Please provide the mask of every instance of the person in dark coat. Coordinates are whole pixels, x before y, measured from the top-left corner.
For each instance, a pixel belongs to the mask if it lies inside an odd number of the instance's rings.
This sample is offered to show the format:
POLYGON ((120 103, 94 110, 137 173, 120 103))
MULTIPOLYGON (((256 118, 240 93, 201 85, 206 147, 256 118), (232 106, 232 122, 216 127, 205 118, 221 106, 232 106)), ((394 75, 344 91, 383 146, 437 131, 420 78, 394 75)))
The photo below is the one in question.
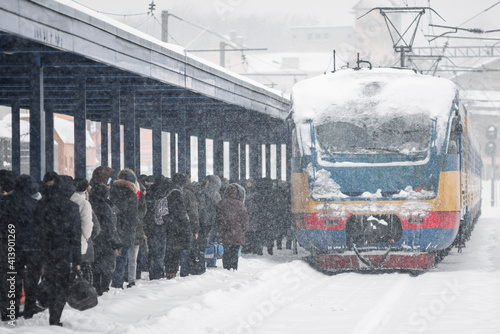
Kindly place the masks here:
POLYGON ((184 277, 189 275, 189 254, 193 235, 191 226, 187 212, 184 196, 182 190, 187 182, 186 174, 178 173, 173 176, 172 180, 174 187, 173 191, 170 191, 167 197, 168 201, 168 215, 163 218, 168 220, 166 225, 167 241, 167 246, 165 258, 165 267, 166 275, 168 279, 175 277, 180 265, 180 276, 184 277))
POLYGON ((94 286, 99 296, 109 290, 110 285, 116 262, 116 252, 122 245, 116 227, 117 218, 111 207, 112 203, 109 199, 109 187, 102 184, 98 184, 92 188, 89 200, 100 224, 101 230, 94 241, 94 246, 95 260, 93 265, 94 286))
POLYGON ((187 180, 186 184, 183 188, 183 193, 185 200, 186 207, 187 213, 189 218, 194 239, 196 239, 198 236, 200 228, 199 217, 199 205, 198 200, 196 194, 198 192, 196 183, 190 181, 190 176, 191 175, 187 174, 187 180))
POLYGON ((276 235, 276 245, 278 250, 282 250, 282 241, 286 236, 286 248, 291 249, 292 242, 293 236, 291 228, 292 220, 291 201, 291 197, 290 188, 287 182, 283 181, 279 181, 275 191, 276 197, 276 203, 275 220, 277 228, 276 235))
MULTIPOLYGON (((221 196, 219 192, 221 187, 221 181, 219 177, 215 175, 209 175, 202 181, 201 188, 201 192, 198 199, 200 230, 198 238, 199 247, 209 244, 208 243, 216 240, 216 208, 221 199, 221 196)), ((216 259, 215 255, 212 259, 207 259, 206 263, 207 267, 216 267, 216 259)))
POLYGON ((37 286, 41 273, 41 259, 40 255, 41 249, 39 239, 40 232, 39 227, 36 223, 34 214, 38 201, 41 197, 38 184, 31 176, 22 174, 19 178, 12 192, 0 202, 0 232, 2 249, 0 259, 0 272, 2 292, 0 296, 2 303, 2 320, 14 320, 19 314, 20 299, 23 283, 25 295, 24 317, 28 319, 41 310, 36 305, 37 286), (15 256, 13 264, 14 268, 5 267, 12 256, 4 256, 9 254, 8 247, 10 241, 14 246, 15 256), (15 272, 15 296, 8 294, 10 284, 8 280, 13 275, 7 275, 7 272, 15 272), (11 301, 15 301, 15 309, 7 310, 11 301))
POLYGON ((4 196, 11 192, 14 188, 17 181, 17 178, 16 173, 10 170, 3 169, 1 170, 0 171, 0 196, 4 196))
POLYGON ((71 176, 56 176, 54 182, 52 191, 45 197, 40 200, 35 211, 35 216, 41 229, 40 238, 42 253, 43 276, 49 287, 48 299, 49 317, 49 324, 62 326, 60 320, 66 301, 67 292, 70 282, 70 270, 80 270, 81 258, 81 223, 78 205, 69 199, 75 190, 71 176))
POLYGON ((138 210, 138 191, 135 185, 136 180, 134 172, 129 169, 124 169, 118 173, 118 179, 113 182, 110 192, 110 196, 111 202, 118 208, 117 217, 117 230, 121 240, 122 246, 116 259, 116 265, 112 280, 111 286, 115 288, 123 288, 124 279, 124 275, 126 271, 128 262, 128 253, 134 245, 135 241, 136 230, 139 223, 138 210))
POLYGON ((147 210, 145 218, 145 226, 147 238, 149 254, 149 279, 152 280, 163 278, 165 277, 165 270, 166 240, 167 236, 166 223, 162 216, 168 215, 167 193, 174 188, 171 180, 160 175, 151 186, 150 191, 146 193, 147 206, 147 210))
POLYGON ((245 205, 247 209, 249 216, 249 227, 245 235, 245 245, 242 249, 242 253, 249 253, 258 254, 260 249, 260 254, 262 254, 262 247, 260 237, 260 223, 259 219, 258 198, 258 194, 256 188, 255 180, 249 178, 246 183, 246 198, 245 205))
POLYGON ((57 172, 53 171, 48 171, 50 172, 46 172, 42 180, 40 188, 40 193, 45 197, 47 196, 49 192, 53 189, 52 187, 55 181, 55 180, 59 175, 57 172))
POLYGON ((244 203, 244 193, 239 185, 232 183, 227 187, 223 198, 217 206, 217 212, 218 234, 219 241, 224 244, 224 251, 222 260, 224 269, 232 269, 237 270, 238 266, 238 254, 240 246, 245 245, 245 233, 248 229, 249 219, 248 213, 244 203))
POLYGON ((273 194, 273 180, 269 178, 263 178, 257 180, 256 184, 257 192, 258 217, 260 225, 259 228, 258 237, 261 242, 257 253, 262 256, 262 247, 267 246, 267 252, 269 255, 273 255, 274 242, 276 238, 275 233, 276 235, 275 213, 276 209, 276 198, 273 194))

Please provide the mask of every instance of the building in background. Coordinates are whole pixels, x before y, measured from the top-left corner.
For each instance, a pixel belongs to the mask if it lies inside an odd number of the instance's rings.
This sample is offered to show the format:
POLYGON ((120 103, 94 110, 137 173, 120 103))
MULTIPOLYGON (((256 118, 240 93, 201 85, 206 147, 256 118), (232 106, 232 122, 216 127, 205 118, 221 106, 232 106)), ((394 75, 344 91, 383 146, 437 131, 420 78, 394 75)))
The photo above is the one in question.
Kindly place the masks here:
MULTIPOLYGON (((74 177, 74 148, 73 117, 58 114, 54 114, 54 171, 62 175, 68 175, 74 177)), ((0 120, 0 158, 1 164, 0 169, 11 169, 12 161, 12 156, 11 152, 12 142, 11 134, 12 134, 11 114, 4 111, 0 115, 4 115, 0 120)), ((29 112, 21 114, 20 126, 21 132, 21 174, 29 174, 30 170, 29 165, 29 145, 30 139, 29 112)), ((97 166, 98 162, 96 159, 96 145, 89 131, 86 132, 86 143, 87 177, 90 177, 92 172, 97 166)))

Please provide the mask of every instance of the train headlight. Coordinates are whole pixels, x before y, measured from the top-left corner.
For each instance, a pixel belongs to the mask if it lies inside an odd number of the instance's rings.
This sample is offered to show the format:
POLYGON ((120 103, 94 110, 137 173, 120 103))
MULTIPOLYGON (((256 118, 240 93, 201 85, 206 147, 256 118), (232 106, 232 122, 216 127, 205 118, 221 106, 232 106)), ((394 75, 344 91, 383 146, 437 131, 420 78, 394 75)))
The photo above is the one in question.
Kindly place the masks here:
POLYGON ((422 217, 414 217, 409 219, 408 218, 408 223, 411 224, 423 224, 424 220, 422 217))
POLYGON ((414 191, 419 193, 423 191, 435 192, 434 191, 435 189, 434 184, 425 184, 427 185, 419 186, 415 187, 414 191))
POLYGON ((340 225, 340 219, 333 219, 329 218, 331 219, 324 219, 324 222, 325 226, 335 226, 340 225))

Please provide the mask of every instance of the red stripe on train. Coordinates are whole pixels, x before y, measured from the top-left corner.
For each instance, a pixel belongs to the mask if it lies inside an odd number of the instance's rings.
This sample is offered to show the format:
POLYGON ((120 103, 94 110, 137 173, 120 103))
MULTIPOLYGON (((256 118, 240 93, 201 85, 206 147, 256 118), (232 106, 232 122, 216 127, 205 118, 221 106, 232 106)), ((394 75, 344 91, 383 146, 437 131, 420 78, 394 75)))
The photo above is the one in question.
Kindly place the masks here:
MULTIPOLYGON (((406 216, 398 215, 401 221, 403 229, 436 228, 441 229, 454 229, 458 228, 460 219, 460 213, 456 211, 449 212, 429 212, 423 216, 406 216)), ((330 216, 322 214, 296 214, 294 218, 295 222, 295 228, 299 230, 307 229, 308 230, 344 230, 347 220, 351 215, 342 217, 336 216, 330 216)))

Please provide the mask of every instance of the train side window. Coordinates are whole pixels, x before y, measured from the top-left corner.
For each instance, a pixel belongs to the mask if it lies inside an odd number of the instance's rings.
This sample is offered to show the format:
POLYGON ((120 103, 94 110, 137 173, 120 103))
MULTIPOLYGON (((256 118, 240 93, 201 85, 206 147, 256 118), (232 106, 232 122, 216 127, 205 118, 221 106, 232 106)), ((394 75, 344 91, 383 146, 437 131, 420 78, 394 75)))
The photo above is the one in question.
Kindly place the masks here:
POLYGON ((450 137, 448 148, 448 154, 459 154, 459 140, 461 135, 463 131, 462 125, 459 123, 459 119, 455 116, 452 121, 450 137))

